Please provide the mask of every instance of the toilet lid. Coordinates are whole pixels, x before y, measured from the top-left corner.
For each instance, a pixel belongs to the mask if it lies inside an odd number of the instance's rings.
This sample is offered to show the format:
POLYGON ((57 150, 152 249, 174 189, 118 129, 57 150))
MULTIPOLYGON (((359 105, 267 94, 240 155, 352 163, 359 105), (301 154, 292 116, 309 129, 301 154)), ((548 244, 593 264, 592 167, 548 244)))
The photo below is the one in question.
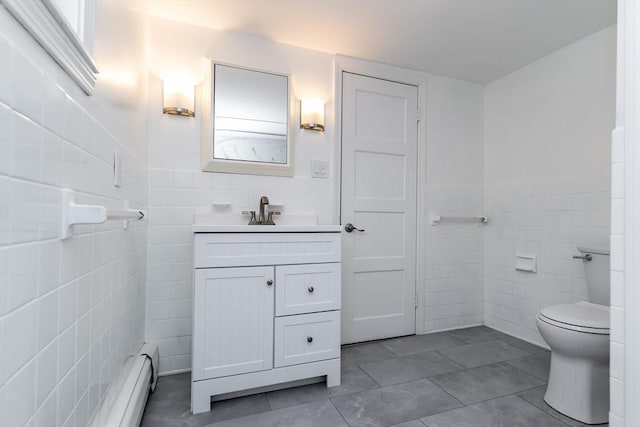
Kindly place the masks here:
POLYGON ((544 318, 564 325, 568 328, 578 330, 587 329, 602 333, 608 333, 610 325, 609 308, 610 307, 586 302, 577 302, 579 303, 557 305, 546 307, 541 310, 540 315, 544 318))

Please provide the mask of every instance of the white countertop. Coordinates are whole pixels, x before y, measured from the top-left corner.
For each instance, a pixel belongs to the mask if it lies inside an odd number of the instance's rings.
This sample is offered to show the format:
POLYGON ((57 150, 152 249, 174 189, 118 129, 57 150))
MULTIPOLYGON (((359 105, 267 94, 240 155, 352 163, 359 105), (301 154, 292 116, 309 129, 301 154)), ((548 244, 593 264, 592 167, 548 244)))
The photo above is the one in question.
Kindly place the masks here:
POLYGON ((196 214, 194 217, 194 223, 191 230, 195 233, 298 233, 321 232, 325 233, 330 232, 340 232, 343 228, 339 225, 318 225, 316 215, 290 215, 276 216, 274 219, 277 225, 247 225, 249 217, 238 214, 196 214))
POLYGON ((253 225, 235 225, 213 224, 199 223, 192 226, 193 233, 288 233, 329 232, 334 233, 342 231, 341 225, 253 225))

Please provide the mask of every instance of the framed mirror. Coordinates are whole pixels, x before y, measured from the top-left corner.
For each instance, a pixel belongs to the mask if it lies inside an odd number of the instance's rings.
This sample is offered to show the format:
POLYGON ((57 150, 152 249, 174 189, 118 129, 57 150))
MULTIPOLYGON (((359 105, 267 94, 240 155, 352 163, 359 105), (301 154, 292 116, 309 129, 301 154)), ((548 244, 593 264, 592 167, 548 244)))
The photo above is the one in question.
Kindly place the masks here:
POLYGON ((266 175, 276 175, 289 176, 293 175, 293 150, 290 75, 210 61, 207 67, 208 71, 203 87, 204 93, 202 157, 202 170, 207 171, 266 175))

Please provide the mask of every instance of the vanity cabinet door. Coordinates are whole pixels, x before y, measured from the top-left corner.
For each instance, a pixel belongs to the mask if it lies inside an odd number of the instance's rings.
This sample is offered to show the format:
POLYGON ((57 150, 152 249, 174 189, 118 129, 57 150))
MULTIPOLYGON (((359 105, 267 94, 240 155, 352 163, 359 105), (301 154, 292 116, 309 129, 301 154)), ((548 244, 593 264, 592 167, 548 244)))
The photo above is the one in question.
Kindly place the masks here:
POLYGON ((245 267, 233 268, 195 269, 194 306, 193 381, 271 369, 273 366, 273 327, 274 305, 274 267, 245 267))

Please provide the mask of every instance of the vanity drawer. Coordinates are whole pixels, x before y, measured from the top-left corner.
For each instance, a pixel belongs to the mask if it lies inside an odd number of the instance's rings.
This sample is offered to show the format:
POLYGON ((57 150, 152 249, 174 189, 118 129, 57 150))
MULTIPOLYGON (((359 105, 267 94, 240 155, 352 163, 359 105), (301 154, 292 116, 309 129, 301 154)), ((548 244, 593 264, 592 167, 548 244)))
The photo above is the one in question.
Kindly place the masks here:
POLYGON ((340 286, 341 280, 340 263, 328 263, 326 264, 313 264, 280 266, 276 266, 276 316, 290 315, 340 309, 341 290, 340 286))
POLYGON ((340 233, 286 233, 196 233, 194 239, 194 268, 249 266, 340 262, 340 233))
POLYGON ((274 363, 274 367, 281 367, 340 357, 340 311, 326 312, 275 318, 274 363))

